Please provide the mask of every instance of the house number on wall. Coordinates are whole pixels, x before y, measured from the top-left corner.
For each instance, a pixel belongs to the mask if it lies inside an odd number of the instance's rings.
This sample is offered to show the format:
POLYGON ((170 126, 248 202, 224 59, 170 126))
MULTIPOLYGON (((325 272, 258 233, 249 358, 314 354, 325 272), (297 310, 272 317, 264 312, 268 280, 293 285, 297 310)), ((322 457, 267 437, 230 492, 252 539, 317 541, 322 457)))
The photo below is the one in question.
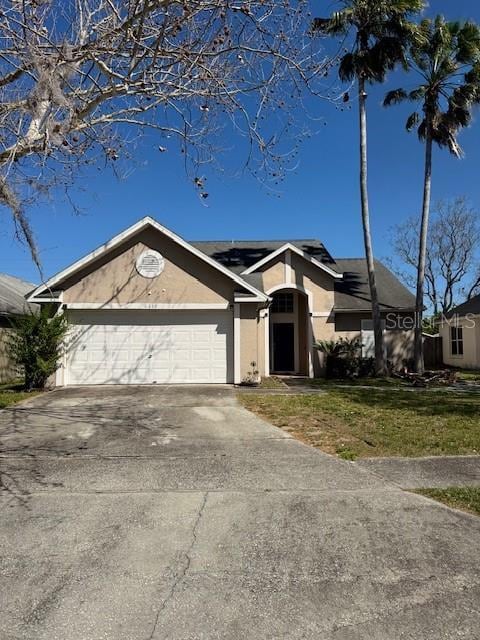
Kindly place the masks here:
POLYGON ((165 264, 164 258, 159 252, 152 250, 146 250, 136 259, 136 269, 141 276, 148 278, 153 278, 158 276, 163 272, 165 264))

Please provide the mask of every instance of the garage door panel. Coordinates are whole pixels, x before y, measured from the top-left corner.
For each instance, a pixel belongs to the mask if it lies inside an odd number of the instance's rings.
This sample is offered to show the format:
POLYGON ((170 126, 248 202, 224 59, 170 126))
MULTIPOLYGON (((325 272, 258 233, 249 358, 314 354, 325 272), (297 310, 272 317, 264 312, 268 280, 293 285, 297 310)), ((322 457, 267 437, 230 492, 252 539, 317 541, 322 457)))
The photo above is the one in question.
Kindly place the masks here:
POLYGON ((203 349, 195 349, 191 351, 191 359, 193 363, 203 363, 210 359, 215 360, 214 354, 215 350, 208 349, 207 347, 203 349))
POLYGON ((153 346, 147 350, 147 359, 151 361, 150 363, 152 367, 157 363, 164 365, 168 365, 169 362, 171 362, 172 353, 172 349, 171 345, 167 344, 167 345, 157 346, 153 346))
POLYGON ((115 353, 114 357, 114 361, 119 364, 124 364, 126 365, 130 363, 130 355, 127 351, 123 350, 119 350, 115 353))
POLYGON ((231 312, 179 312, 92 311, 88 312, 69 312, 70 326, 66 384, 136 384, 159 383, 223 383, 231 381, 233 368, 233 321, 231 312))

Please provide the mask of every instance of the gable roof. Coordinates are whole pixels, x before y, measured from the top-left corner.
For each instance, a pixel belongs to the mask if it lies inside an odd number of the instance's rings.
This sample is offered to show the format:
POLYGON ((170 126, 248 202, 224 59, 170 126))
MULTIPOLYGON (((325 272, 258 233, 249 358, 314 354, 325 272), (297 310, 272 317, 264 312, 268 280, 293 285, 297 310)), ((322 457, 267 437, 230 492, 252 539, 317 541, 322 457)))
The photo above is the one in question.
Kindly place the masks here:
MULTIPOLYGON (((259 289, 263 288, 261 272, 248 273, 249 268, 288 245, 292 245, 343 277, 342 281, 337 278, 335 284, 335 309, 339 311, 371 312, 371 304, 366 263, 365 258, 333 258, 321 242, 314 239, 285 241, 280 240, 248 241, 198 241, 191 243, 236 273, 241 274, 243 279, 259 289)), ((376 260, 377 285, 381 307, 385 310, 415 310, 415 297, 384 264, 376 260)))
MULTIPOLYGON (((365 258, 345 258, 336 259, 336 263, 343 273, 343 280, 335 283, 335 311, 371 311, 371 300, 369 288, 367 266, 365 258)), ((412 311, 415 307, 415 297, 382 262, 375 260, 376 280, 380 306, 382 310, 405 310, 412 311)))
POLYGON ((245 275, 245 271, 253 265, 266 258, 287 244, 292 245, 308 256, 336 271, 335 261, 321 242, 315 239, 299 239, 297 240, 254 240, 232 241, 196 241, 191 243, 203 252, 222 264, 235 273, 245 275))
POLYGON ((30 310, 31 312, 36 306, 28 305, 25 300, 26 295, 35 285, 14 276, 6 274, 0 274, 0 315, 4 316, 15 315, 20 315, 30 310))
POLYGON ((290 242, 287 242, 276 250, 252 265, 242 272, 242 276, 253 273, 266 264, 286 251, 290 251, 295 253, 327 273, 334 278, 342 278, 342 274, 337 273, 332 269, 305 252, 298 248, 290 242))
MULTIPOLYGON (((45 302, 52 297, 58 301, 59 285, 63 280, 92 263, 101 256, 108 253, 139 232, 148 227, 154 228, 194 255, 231 279, 253 296, 251 300, 266 301, 270 298, 263 291, 262 273, 255 271, 259 265, 265 264, 288 249, 300 255, 335 278, 335 310, 340 312, 345 311, 363 311, 368 312, 371 308, 366 262, 364 258, 353 258, 334 259, 319 240, 311 239, 284 241, 280 240, 264 241, 202 241, 188 242, 159 223, 151 217, 147 216, 39 286, 26 297, 28 301, 45 302)), ((381 308, 385 310, 413 310, 415 305, 414 295, 380 262, 376 261, 377 286, 381 308)), ((31 290, 31 285, 27 284, 26 291, 31 290)))
POLYGON ((231 279, 255 296, 268 301, 268 296, 223 265, 202 251, 162 225, 148 215, 139 221, 96 249, 54 276, 31 292, 27 297, 27 301, 35 301, 40 294, 46 290, 52 290, 63 280, 92 263, 101 256, 112 250, 139 232, 149 227, 157 230, 191 253, 231 279))
POLYGON ((461 316, 465 316, 469 314, 475 315, 480 314, 480 294, 475 296, 463 303, 454 308, 445 315, 447 317, 451 317, 455 315, 461 316))

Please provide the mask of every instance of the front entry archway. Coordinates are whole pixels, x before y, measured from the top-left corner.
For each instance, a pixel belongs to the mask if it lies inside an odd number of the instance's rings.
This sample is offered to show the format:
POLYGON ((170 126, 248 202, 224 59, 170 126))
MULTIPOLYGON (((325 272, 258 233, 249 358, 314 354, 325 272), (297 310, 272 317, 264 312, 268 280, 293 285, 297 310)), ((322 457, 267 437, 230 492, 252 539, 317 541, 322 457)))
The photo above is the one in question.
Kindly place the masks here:
POLYGON ((272 298, 268 316, 268 333, 270 373, 275 374, 290 374, 308 376, 312 377, 312 338, 310 293, 299 286, 293 285, 282 285, 267 292, 272 298))

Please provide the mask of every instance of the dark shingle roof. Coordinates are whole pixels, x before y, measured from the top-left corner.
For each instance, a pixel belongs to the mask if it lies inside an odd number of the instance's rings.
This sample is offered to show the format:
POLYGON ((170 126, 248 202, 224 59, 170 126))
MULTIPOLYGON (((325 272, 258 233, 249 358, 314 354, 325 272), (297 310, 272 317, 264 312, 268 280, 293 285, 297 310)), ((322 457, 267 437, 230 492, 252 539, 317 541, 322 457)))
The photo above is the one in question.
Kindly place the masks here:
MULTIPOLYGON (((288 242, 299 248, 308 255, 327 265, 333 270, 344 275, 344 280, 335 283, 335 310, 369 310, 371 306, 365 258, 334 259, 320 241, 315 239, 298 240, 228 241, 197 241, 190 243, 235 273, 240 274, 246 269, 281 247, 288 242)), ((376 261, 377 285, 381 307, 385 309, 414 309, 415 299, 412 293, 380 262, 376 261)), ((259 272, 241 277, 258 289, 262 290, 262 278, 259 272)))
POLYGON ((35 288, 33 284, 7 274, 0 274, 0 315, 16 315, 24 313, 27 310, 35 307, 37 305, 28 305, 25 300, 25 295, 35 288))
MULTIPOLYGON (((371 303, 366 262, 364 258, 347 259, 343 258, 335 261, 339 271, 344 273, 343 280, 335 283, 335 310, 353 310, 358 311, 371 309, 371 303)), ((380 262, 375 260, 376 278, 380 304, 383 309, 404 309, 413 310, 415 306, 415 297, 398 279, 395 275, 380 262)))
POLYGON ((449 313, 445 314, 448 318, 454 315, 465 316, 469 314, 480 314, 480 294, 473 297, 469 300, 454 308, 449 313))
POLYGON ((335 261, 320 241, 313 239, 305 239, 301 240, 274 240, 252 241, 195 241, 191 244, 235 273, 238 274, 289 242, 310 256, 323 263, 330 266, 333 270, 337 271, 335 261))

